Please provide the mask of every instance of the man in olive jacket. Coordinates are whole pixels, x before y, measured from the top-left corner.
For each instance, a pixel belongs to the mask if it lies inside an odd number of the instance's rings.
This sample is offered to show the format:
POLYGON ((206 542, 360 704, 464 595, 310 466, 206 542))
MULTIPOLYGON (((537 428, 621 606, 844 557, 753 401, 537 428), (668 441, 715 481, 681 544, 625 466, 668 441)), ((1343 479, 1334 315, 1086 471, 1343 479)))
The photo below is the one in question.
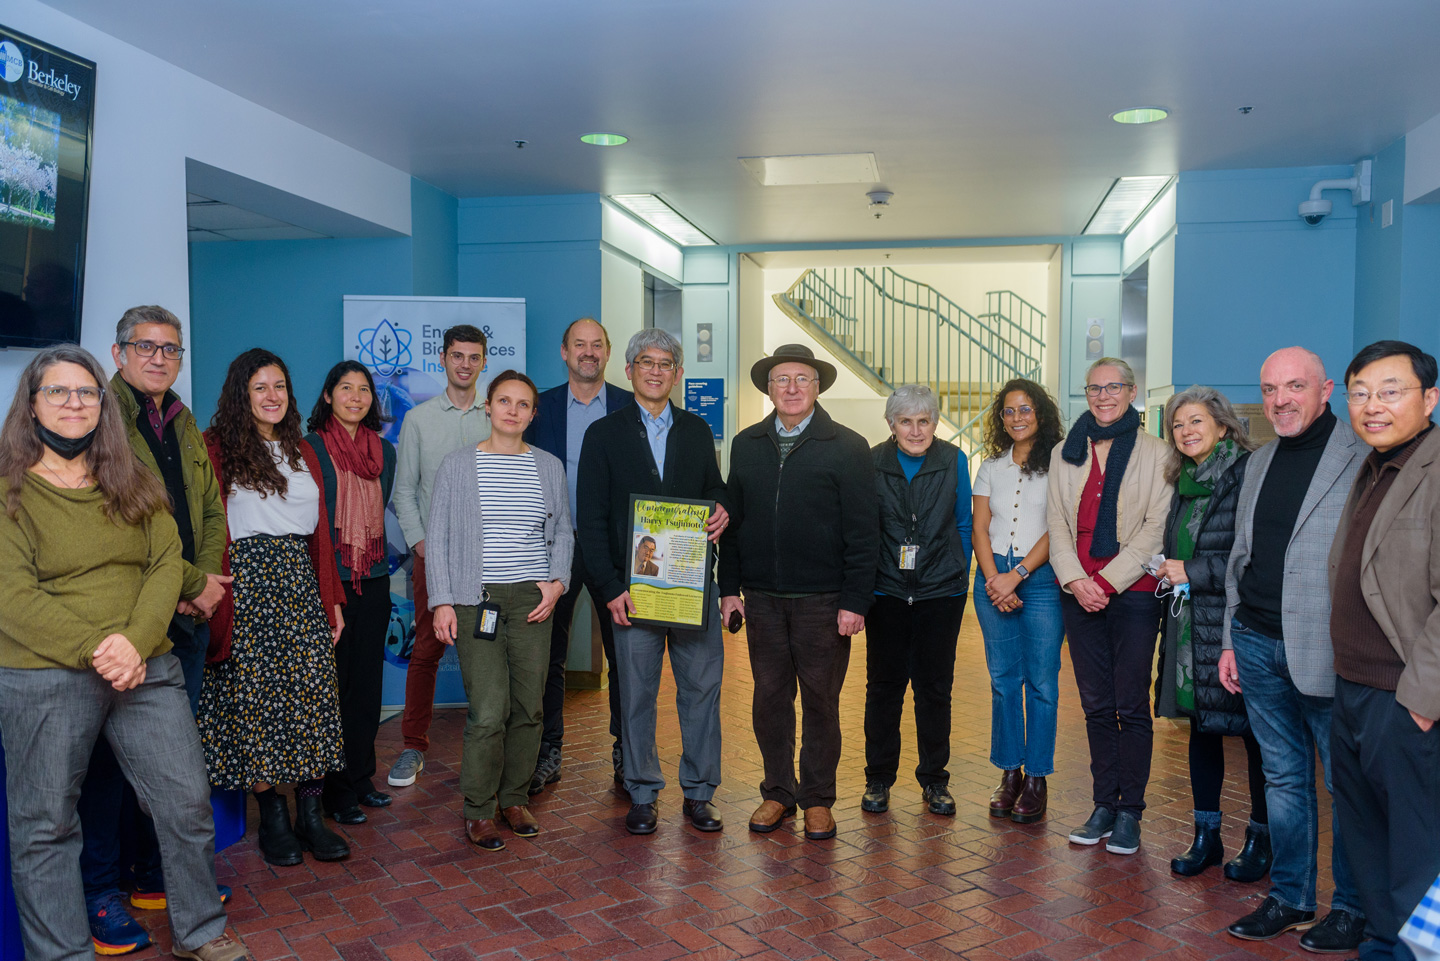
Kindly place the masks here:
MULTIPOLYGON (((169 494, 182 545, 183 577, 177 606, 167 633, 181 667, 193 714, 198 704, 209 635, 205 622, 219 603, 231 579, 220 574, 228 526, 215 474, 194 415, 171 389, 180 372, 184 352, 180 319, 162 306, 139 306, 126 311, 119 322, 112 356, 118 369, 107 388, 117 402, 133 450, 142 463, 161 480, 169 494)), ((159 853, 151 821, 141 813, 106 740, 98 741, 78 803, 84 841, 81 862, 90 927, 97 950, 108 955, 138 949, 150 943, 146 933, 120 905, 118 887, 122 838, 133 853, 136 888, 129 901, 135 908, 158 909, 167 906, 159 853)))
POLYGON ((775 413, 738 434, 732 445, 728 488, 732 521, 720 543, 719 570, 722 615, 748 618, 748 645, 754 683, 753 724, 764 762, 763 802, 750 819, 750 830, 769 833, 800 807, 805 808, 805 836, 813 841, 833 837, 837 828, 830 811, 836 796, 836 771, 841 751, 838 701, 848 664, 852 636, 862 631, 873 599, 879 548, 879 512, 870 445, 858 434, 834 422, 816 400, 835 380, 836 370, 802 345, 784 345, 752 366, 751 381, 774 401, 775 413), (795 727, 794 699, 798 687, 803 705, 803 732, 797 780, 794 757, 795 727))

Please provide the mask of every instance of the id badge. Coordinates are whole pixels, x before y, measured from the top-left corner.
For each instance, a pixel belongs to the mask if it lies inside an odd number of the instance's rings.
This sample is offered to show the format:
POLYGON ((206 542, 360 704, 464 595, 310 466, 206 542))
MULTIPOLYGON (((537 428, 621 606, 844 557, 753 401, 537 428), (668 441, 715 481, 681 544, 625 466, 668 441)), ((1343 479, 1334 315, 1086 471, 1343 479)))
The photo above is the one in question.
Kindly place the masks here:
POLYGON ((918 545, 905 544, 900 546, 899 551, 899 568, 902 570, 915 570, 918 554, 918 545))
POLYGON ((490 603, 484 603, 478 608, 473 638, 491 641, 496 640, 500 609, 497 605, 490 603))

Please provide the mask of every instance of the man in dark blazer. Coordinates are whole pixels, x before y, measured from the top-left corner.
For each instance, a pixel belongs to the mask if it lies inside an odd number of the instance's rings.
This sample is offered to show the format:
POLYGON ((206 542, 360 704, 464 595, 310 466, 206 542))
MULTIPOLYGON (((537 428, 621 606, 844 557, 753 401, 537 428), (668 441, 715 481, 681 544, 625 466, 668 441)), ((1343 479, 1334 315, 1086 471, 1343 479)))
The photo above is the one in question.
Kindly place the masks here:
POLYGON ((1336 685, 1332 724, 1332 760, 1337 814, 1367 922, 1361 958, 1414 958, 1398 935, 1440 871, 1440 603, 1440 436, 1430 419, 1439 399, 1436 358, 1407 343, 1387 339, 1361 349, 1345 373, 1352 429, 1372 449, 1355 480, 1329 558, 1336 685))
POLYGON ((722 831, 723 821, 711 801, 720 781, 721 735, 719 705, 724 657, 719 608, 711 608, 702 628, 678 628, 631 621, 635 611, 629 589, 632 494, 704 500, 715 504, 706 528, 710 541, 717 540, 728 523, 724 484, 717 463, 712 432, 703 419, 670 403, 669 395, 684 374, 681 343, 663 329, 647 328, 633 336, 626 350, 626 372, 635 388, 635 402, 603 418, 585 434, 579 473, 579 539, 585 551, 592 595, 602 600, 613 623, 621 678, 621 710, 625 757, 624 783, 633 803, 625 822, 632 834, 653 834, 658 823, 656 798, 665 785, 655 743, 657 703, 661 671, 667 647, 677 690, 676 701, 683 746, 679 767, 685 817, 700 831, 722 831))
MULTIPOLYGON (((562 336, 561 357, 568 370, 567 382, 540 393, 535 416, 525 434, 526 442, 555 456, 565 464, 572 520, 578 527, 577 476, 583 438, 591 424, 631 403, 632 393, 603 380, 610 353, 608 334, 594 318, 584 317, 571 323, 562 336)), ((584 579, 582 551, 577 537, 569 588, 556 605, 552 619, 550 660, 543 702, 543 731, 541 748, 528 793, 536 794, 560 779, 564 727, 563 710, 571 623, 584 579)), ((608 616, 602 611, 599 618, 603 649, 609 668, 610 733, 613 739, 612 762, 616 783, 622 781, 623 755, 619 702, 620 683, 616 667, 613 631, 608 616)))
POLYGON ((1331 859, 1334 887, 1329 914, 1316 925, 1318 802, 1314 760, 1318 749, 1327 790, 1332 789, 1331 721, 1335 681, 1332 650, 1328 558, 1347 495, 1367 449, 1346 421, 1338 420, 1327 404, 1334 388, 1319 357, 1305 348, 1291 347, 1274 352, 1261 366, 1260 383, 1264 412, 1279 437, 1250 455, 1237 505, 1235 539, 1226 574, 1227 609, 1218 668, 1222 685, 1233 694, 1243 689, 1250 726, 1261 748, 1273 855, 1270 894, 1258 908, 1227 927, 1231 935, 1244 940, 1268 940, 1301 929, 1300 946, 1315 953, 1346 953, 1358 946, 1364 921, 1338 823, 1332 821, 1335 837, 1331 859))

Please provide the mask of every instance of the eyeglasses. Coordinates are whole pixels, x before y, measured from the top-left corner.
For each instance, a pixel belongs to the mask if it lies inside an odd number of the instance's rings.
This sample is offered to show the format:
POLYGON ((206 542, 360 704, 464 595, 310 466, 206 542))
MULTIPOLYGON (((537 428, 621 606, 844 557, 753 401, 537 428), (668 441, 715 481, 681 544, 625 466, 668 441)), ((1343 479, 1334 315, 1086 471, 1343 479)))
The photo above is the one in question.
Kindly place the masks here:
POLYGON ((1092 398, 1098 397, 1103 393, 1113 396, 1120 394, 1123 390, 1131 386, 1127 384, 1118 382, 1112 382, 1101 385, 1087 385, 1085 389, 1086 395, 1092 398))
POLYGON ((658 360, 648 357, 640 357, 632 362, 634 366, 646 371, 651 371, 658 370, 662 372, 669 372, 673 371, 677 368, 677 364, 673 359, 669 360, 658 360))
POLYGON ((1013 418, 1017 416, 1026 417, 1031 416, 1034 412, 1033 408, 1027 405, 1016 408, 1006 407, 1001 410, 1003 418, 1013 418))
POLYGON ((796 387, 803 390, 816 381, 816 379, 804 374, 792 376, 788 375, 781 375, 770 378, 768 382, 782 389, 786 389, 793 384, 796 387))
POLYGON ((42 397, 49 406, 60 408, 68 404, 72 395, 78 395, 82 407, 93 408, 100 404, 105 392, 102 388, 94 387, 69 388, 59 385, 41 386, 34 392, 42 397))
POLYGON ((1414 390, 1420 390, 1424 388, 1417 386, 1403 388, 1387 387, 1374 392, 1363 389, 1347 390, 1345 394, 1349 406, 1362 406, 1368 403, 1372 396, 1384 405, 1392 405, 1400 400, 1404 392, 1414 390))
POLYGON ((121 346, 129 346, 141 357, 153 357, 157 351, 162 352, 165 359, 172 360, 181 358, 185 352, 185 348, 171 344, 160 345, 147 341, 137 342, 119 342, 121 346))

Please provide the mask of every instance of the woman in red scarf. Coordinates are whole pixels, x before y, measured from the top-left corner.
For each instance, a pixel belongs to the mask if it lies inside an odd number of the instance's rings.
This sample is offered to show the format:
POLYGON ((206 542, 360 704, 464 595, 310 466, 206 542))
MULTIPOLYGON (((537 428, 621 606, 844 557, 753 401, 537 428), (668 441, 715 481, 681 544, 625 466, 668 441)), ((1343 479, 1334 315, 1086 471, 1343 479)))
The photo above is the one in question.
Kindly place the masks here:
POLYGON ((391 803, 390 795, 377 791, 372 780, 376 770, 375 741, 380 715, 383 653, 391 611, 390 572, 385 539, 385 507, 391 495, 396 463, 396 449, 378 435, 382 424, 371 372, 358 362, 345 360, 332 368, 310 416, 306 438, 318 456, 338 568, 346 598, 346 625, 334 650, 346 760, 346 770, 327 774, 322 797, 325 810, 341 824, 360 824, 368 819, 361 807, 385 807, 391 803))

